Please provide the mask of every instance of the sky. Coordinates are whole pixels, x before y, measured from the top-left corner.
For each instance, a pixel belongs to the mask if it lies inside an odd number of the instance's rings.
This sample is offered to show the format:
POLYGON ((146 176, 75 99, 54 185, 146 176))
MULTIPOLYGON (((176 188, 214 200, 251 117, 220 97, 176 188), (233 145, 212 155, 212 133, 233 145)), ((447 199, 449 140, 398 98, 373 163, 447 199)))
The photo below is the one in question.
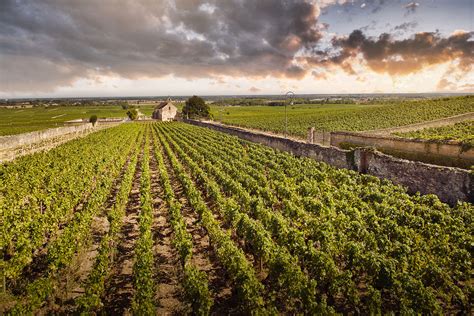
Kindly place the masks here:
POLYGON ((474 41, 473 20, 474 0, 353 0, 100 0, 41 0, 0 0, 0 98, 47 97, 96 97, 117 96, 283 94, 290 90, 297 94, 334 93, 383 93, 474 92, 474 41))

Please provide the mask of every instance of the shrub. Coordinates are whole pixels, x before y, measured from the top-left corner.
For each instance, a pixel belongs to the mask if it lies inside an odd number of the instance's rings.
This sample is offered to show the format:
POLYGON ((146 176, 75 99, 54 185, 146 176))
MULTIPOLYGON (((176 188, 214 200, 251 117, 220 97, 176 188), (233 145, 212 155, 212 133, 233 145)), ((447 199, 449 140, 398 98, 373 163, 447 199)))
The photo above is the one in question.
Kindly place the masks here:
POLYGON ((127 113, 128 117, 132 120, 136 120, 138 117, 138 113, 137 109, 134 108, 127 111, 127 113))
POLYGON ((93 124, 95 126, 98 119, 97 115, 91 115, 89 119, 89 122, 93 124))

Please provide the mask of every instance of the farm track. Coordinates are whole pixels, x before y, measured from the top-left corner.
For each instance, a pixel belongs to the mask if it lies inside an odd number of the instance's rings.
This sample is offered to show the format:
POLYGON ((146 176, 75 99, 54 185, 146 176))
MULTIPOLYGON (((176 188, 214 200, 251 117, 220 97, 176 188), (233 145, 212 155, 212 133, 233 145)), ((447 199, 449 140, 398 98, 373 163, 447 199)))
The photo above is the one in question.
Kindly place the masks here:
POLYGON ((208 276, 210 289, 213 294, 214 304, 211 310, 212 315, 232 314, 232 311, 238 309, 238 302, 232 290, 232 286, 226 274, 225 270, 218 261, 213 248, 210 243, 209 237, 204 228, 200 225, 198 215, 190 205, 183 188, 172 167, 168 155, 162 150, 164 160, 170 179, 172 187, 177 199, 182 205, 182 214, 186 223, 187 231, 192 235, 193 249, 193 253, 191 262, 199 270, 205 272, 208 276))
POLYGON ((152 229, 154 244, 154 250, 155 266, 157 273, 157 292, 155 298, 158 303, 157 314, 162 315, 167 315, 182 314, 185 308, 183 304, 183 290, 180 281, 181 276, 180 273, 178 255, 172 245, 172 233, 173 233, 168 214, 168 210, 165 202, 162 198, 163 194, 163 190, 160 184, 157 162, 155 156, 151 153, 150 158, 151 192, 153 201, 153 220, 152 229))
MULTIPOLYGON (((138 222, 138 217, 140 210, 140 188, 141 166, 137 166, 134 176, 132 188, 126 207, 126 213, 121 231, 119 240, 114 254, 114 258, 109 278, 105 286, 105 294, 103 300, 103 312, 109 315, 128 314, 131 306, 131 302, 134 292, 132 271, 134 260, 134 246, 139 235, 138 222)), ((139 165, 142 161, 143 153, 143 147, 139 155, 138 159, 139 165)))

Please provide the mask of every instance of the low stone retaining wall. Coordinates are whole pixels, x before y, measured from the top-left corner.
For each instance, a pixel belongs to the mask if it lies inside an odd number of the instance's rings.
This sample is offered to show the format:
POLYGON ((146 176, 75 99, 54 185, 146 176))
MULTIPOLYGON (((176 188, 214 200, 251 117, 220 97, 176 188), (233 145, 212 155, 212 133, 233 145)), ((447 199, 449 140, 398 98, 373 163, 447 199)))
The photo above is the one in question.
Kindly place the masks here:
POLYGON ((328 147, 287 139, 281 137, 250 131, 240 128, 207 122, 188 120, 184 121, 197 126, 206 127, 233 135, 246 140, 262 144, 280 150, 289 152, 297 156, 307 157, 330 164, 335 167, 348 169, 390 180, 394 183, 407 187, 409 193, 436 194, 444 202, 453 205, 458 201, 474 202, 474 176, 469 171, 457 168, 432 165, 420 162, 415 162, 393 157, 368 148, 359 148, 352 150, 345 150, 334 147, 328 147))
POLYGON ((342 132, 331 132, 330 145, 340 147, 356 145, 359 146, 367 146, 374 147, 386 153, 407 159, 442 165, 464 168, 470 168, 471 165, 474 165, 474 148, 467 148, 460 143, 453 141, 437 142, 426 140, 420 140, 406 139, 398 137, 389 137, 373 135, 364 133, 342 132))
POLYGON ((120 123, 106 123, 93 125, 92 123, 86 123, 80 125, 60 127, 27 133, 5 136, 0 136, 0 162, 10 161, 18 157, 38 151, 52 148, 60 144, 75 138, 86 135, 94 131, 114 126, 120 123))
POLYGON ((52 138, 60 136, 71 133, 75 133, 84 131, 93 128, 93 126, 91 123, 81 124, 82 125, 53 128, 44 130, 14 135, 2 136, 0 138, 0 150, 9 149, 32 144, 52 138))
MULTIPOLYGON (((110 117, 112 118, 99 118, 98 117, 97 122, 110 122, 108 123, 117 122, 125 122, 129 119, 128 118, 122 117, 114 117, 116 118, 110 117)), ((70 120, 63 123, 67 124, 88 123, 89 123, 90 118, 83 118, 82 119, 78 119, 70 120)))

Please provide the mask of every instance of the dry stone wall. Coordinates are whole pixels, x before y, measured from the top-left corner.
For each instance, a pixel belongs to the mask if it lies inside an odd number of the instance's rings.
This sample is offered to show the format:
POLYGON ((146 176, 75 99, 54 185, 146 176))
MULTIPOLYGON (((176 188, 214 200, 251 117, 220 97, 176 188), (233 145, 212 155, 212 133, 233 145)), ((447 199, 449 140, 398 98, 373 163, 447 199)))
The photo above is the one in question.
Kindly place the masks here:
POLYGON ((345 150, 334 147, 327 147, 303 142, 243 129, 209 122, 186 120, 191 124, 212 129, 230 134, 246 140, 262 144, 280 150, 289 152, 297 156, 307 157, 330 164, 335 167, 348 169, 390 180, 394 183, 405 186, 409 193, 436 194, 444 202, 453 205, 460 201, 474 202, 474 177, 469 171, 457 168, 432 165, 420 162, 415 162, 393 157, 368 148, 359 148, 352 150, 345 150))
POLYGON ((467 148, 460 143, 454 141, 436 142, 425 140, 414 140, 397 137, 390 137, 367 134, 363 133, 343 132, 331 132, 330 144, 337 147, 346 146, 371 146, 387 153, 403 157, 412 157, 419 161, 463 168, 468 168, 474 164, 474 148, 467 148))
POLYGON ((102 129, 117 125, 119 123, 108 123, 98 124, 95 126, 91 123, 87 123, 79 125, 60 127, 39 131, 15 135, 3 136, 0 137, 0 163, 3 162, 10 161, 18 157, 43 150, 48 150, 70 140, 88 135, 90 133, 102 129))

